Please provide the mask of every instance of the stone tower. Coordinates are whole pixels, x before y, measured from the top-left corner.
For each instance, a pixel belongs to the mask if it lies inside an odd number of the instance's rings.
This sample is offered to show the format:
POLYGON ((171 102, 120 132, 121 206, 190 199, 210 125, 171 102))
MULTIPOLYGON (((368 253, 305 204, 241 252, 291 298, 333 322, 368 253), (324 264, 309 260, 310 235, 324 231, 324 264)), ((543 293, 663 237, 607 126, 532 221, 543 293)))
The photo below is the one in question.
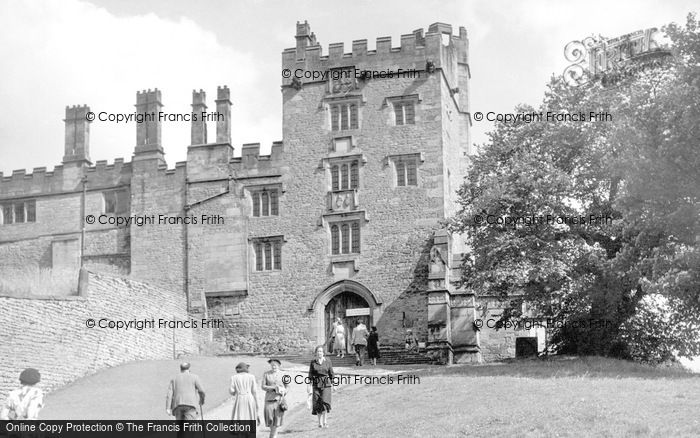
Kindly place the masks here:
MULTIPOLYGON (((332 319, 342 317, 351 330, 357 320, 377 326, 384 343, 402 343, 407 329, 412 329, 419 339, 429 339, 431 322, 443 326, 443 335, 450 337, 449 318, 429 322, 428 285, 430 249, 440 243, 446 264, 443 288, 450 297, 449 271, 458 252, 446 238, 434 243, 433 235, 441 229, 440 222, 456 212, 456 192, 463 176, 469 149, 468 91, 469 87, 468 40, 464 27, 454 36, 450 25, 438 23, 402 36, 399 47, 392 47, 391 37, 377 38, 375 50, 368 50, 367 40, 353 41, 351 53, 346 53, 343 43, 330 44, 326 56, 307 22, 296 24, 296 47, 282 52, 283 137, 288 174, 283 176, 285 191, 280 198, 280 232, 284 237, 284 254, 295 254, 285 259, 283 269, 294 273, 293 292, 273 277, 261 278, 259 286, 293 309, 299 301, 307 308, 291 317, 305 322, 303 335, 318 343, 326 342, 332 319)), ((251 232, 255 234, 258 223, 251 220, 251 232)), ((255 272, 251 279, 251 290, 255 289, 255 272)))

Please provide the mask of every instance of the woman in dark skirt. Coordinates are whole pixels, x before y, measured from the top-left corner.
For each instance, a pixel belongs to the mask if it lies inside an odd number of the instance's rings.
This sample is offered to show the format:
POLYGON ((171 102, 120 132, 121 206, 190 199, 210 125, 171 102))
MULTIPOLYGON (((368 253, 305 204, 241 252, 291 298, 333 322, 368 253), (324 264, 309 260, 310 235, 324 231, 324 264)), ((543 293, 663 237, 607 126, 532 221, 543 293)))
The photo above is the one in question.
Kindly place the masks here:
POLYGON ((376 366, 376 362, 379 357, 379 345, 378 334, 376 326, 372 326, 371 331, 367 339, 368 345, 367 347, 368 357, 372 362, 373 365, 376 366))
POLYGON ((309 379, 313 393, 312 404, 312 415, 317 415, 319 424, 319 428, 324 427, 328 427, 327 420, 327 414, 331 409, 331 395, 333 384, 334 375, 332 365, 330 359, 324 357, 324 346, 321 345, 315 348, 315 359, 311 362, 309 372, 309 379))

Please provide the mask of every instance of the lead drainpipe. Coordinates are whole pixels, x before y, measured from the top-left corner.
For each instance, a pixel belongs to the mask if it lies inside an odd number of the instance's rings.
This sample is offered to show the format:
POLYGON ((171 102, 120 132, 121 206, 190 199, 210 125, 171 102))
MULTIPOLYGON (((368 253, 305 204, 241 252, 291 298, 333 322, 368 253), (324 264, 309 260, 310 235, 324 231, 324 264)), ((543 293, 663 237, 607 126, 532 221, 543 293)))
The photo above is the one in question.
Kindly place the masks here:
POLYGON ((82 185, 81 208, 81 235, 80 258, 80 269, 82 270, 84 263, 85 235, 86 229, 86 219, 85 215, 86 211, 86 198, 87 180, 87 176, 82 176, 82 185))

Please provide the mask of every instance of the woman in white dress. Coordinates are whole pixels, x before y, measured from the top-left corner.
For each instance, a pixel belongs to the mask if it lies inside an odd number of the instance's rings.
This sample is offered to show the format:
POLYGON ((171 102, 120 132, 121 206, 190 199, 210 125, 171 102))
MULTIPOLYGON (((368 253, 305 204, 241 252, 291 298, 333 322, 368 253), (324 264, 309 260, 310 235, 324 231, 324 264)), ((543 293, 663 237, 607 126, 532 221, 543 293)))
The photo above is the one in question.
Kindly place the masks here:
POLYGON ((335 326, 334 330, 335 338, 333 349, 337 351, 337 356, 344 357, 346 352, 346 343, 345 328, 343 324, 342 320, 339 316, 334 324, 335 326))
POLYGON ((248 373, 249 364, 241 362, 236 367, 236 374, 231 377, 230 392, 233 396, 233 401, 232 420, 255 420, 260 423, 257 397, 256 380, 254 375, 248 373))

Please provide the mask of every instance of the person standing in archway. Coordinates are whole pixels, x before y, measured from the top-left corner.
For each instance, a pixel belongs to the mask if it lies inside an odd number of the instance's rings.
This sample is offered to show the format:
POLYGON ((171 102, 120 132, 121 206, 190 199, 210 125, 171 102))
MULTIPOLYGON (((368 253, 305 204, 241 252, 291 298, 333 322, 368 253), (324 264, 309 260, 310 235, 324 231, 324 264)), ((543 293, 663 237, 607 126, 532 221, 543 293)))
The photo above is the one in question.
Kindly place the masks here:
POLYGON ((352 344, 354 348, 356 355, 356 366, 363 366, 363 360, 364 352, 366 348, 367 344, 367 339, 369 335, 366 327, 360 318, 356 327, 353 331, 352 338, 352 344))
POLYGON ((334 344, 334 348, 337 352, 337 356, 341 358, 345 356, 347 348, 346 343, 345 328, 343 323, 342 318, 338 317, 334 325, 334 331, 335 337, 334 344))
POLYGON ((378 334, 376 326, 372 326, 369 335, 367 339, 368 343, 367 348, 368 357, 372 363, 373 366, 376 366, 379 355, 379 341, 378 334))

